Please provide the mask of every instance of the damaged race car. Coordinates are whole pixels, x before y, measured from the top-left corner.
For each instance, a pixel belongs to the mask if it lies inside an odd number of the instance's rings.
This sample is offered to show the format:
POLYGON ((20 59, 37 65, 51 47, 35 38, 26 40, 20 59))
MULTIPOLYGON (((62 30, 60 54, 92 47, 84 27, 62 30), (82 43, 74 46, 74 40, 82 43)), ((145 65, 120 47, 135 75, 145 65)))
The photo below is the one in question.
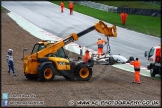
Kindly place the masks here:
POLYGON ((93 54, 92 52, 91 56, 92 58, 95 62, 95 64, 105 65, 109 65, 120 64, 130 63, 130 61, 134 61, 134 57, 132 56, 129 57, 129 59, 125 58, 126 57, 119 55, 121 54, 113 54, 115 55, 111 54, 104 54, 99 58, 98 59, 98 54, 93 54))

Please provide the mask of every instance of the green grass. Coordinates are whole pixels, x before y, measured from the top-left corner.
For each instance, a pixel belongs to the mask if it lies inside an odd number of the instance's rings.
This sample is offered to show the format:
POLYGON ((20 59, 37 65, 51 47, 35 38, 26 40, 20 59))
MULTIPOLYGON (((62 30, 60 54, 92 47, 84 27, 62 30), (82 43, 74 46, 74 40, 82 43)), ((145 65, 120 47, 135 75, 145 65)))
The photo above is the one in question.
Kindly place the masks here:
POLYGON ((156 76, 154 77, 150 77, 154 79, 161 80, 161 77, 160 76, 156 76))
MULTIPOLYGON (((136 31, 142 33, 155 36, 161 38, 161 17, 144 16, 142 15, 128 15, 127 22, 126 20, 126 25, 122 25, 121 23, 121 19, 120 18, 119 13, 117 13, 107 12, 91 8, 77 4, 74 4, 74 11, 90 16, 91 16, 98 19, 106 22, 109 23, 113 24, 120 27, 126 28, 130 30, 136 31)), ((68 6, 69 2, 65 1, 64 1, 66 9, 68 6)), ((60 1, 50 1, 52 2, 59 5, 60 3, 60 1)))
POLYGON ((1 6, 1 11, 5 8, 1 6))

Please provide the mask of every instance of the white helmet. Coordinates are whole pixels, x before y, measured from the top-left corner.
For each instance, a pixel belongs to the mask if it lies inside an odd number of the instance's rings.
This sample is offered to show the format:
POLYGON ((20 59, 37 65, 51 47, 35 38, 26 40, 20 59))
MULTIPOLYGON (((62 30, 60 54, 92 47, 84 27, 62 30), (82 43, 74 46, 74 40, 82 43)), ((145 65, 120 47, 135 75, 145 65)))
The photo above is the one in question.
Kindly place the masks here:
POLYGON ((14 51, 12 49, 8 49, 8 53, 12 53, 14 51))

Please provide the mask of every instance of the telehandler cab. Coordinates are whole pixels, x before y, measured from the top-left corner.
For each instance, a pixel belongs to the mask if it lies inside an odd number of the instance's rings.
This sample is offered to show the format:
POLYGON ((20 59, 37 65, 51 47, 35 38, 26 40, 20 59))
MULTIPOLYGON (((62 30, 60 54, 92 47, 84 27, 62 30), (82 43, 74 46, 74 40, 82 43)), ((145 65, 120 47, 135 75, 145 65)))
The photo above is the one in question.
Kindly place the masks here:
POLYGON ((87 81, 91 78, 92 74, 92 68, 94 64, 94 62, 93 60, 89 60, 89 62, 85 64, 84 65, 83 61, 77 62, 75 62, 68 58, 68 57, 65 53, 63 47, 71 42, 77 41, 79 37, 80 37, 94 30, 98 31, 98 32, 103 34, 107 37, 116 37, 117 35, 116 30, 116 26, 109 27, 101 21, 100 21, 95 24, 95 25, 88 28, 84 30, 77 34, 75 33, 73 33, 67 37, 61 40, 56 42, 46 41, 39 42, 35 44, 32 51, 30 55, 28 55, 24 56, 24 51, 28 50, 27 49, 26 47, 23 51, 23 56, 22 60, 23 60, 24 73, 27 79, 37 80, 39 77, 39 80, 43 82, 49 80, 53 80, 56 74, 57 75, 63 76, 68 80, 72 80, 87 81))

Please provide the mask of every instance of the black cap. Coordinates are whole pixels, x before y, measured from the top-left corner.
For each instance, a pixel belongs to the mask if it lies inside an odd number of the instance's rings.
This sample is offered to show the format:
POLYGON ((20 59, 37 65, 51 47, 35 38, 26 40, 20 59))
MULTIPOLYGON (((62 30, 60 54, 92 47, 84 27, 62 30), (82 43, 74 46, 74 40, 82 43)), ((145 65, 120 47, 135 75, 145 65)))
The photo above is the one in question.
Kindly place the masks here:
POLYGON ((86 52, 89 52, 89 50, 86 50, 86 52))

